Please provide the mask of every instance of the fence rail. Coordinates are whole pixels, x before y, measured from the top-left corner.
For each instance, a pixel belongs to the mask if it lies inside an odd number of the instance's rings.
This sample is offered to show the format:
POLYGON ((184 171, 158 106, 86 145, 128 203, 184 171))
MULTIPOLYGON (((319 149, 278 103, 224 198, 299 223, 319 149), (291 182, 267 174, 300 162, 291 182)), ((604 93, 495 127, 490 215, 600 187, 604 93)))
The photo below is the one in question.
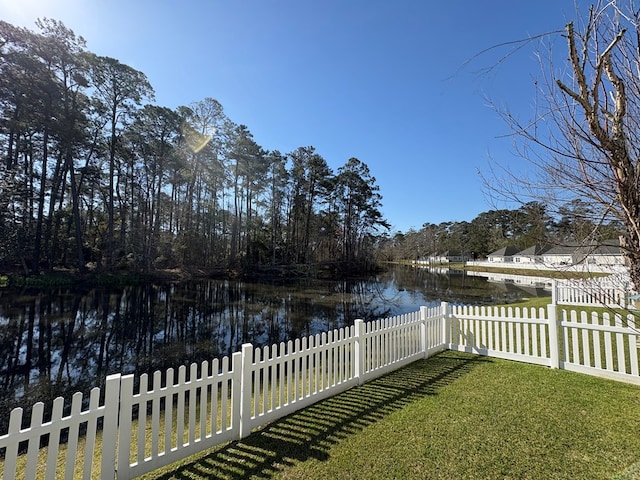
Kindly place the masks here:
POLYGON ((35 404, 30 419, 24 418, 22 408, 12 410, 7 433, 0 436, 0 452, 5 454, 0 467, 4 479, 35 478, 37 469, 44 478, 133 478, 224 442, 246 437, 252 430, 325 398, 445 349, 467 352, 559 368, 640 384, 638 369, 637 332, 633 315, 591 315, 558 309, 555 305, 537 309, 451 306, 444 302, 435 308, 422 307, 420 311, 367 323, 357 320, 349 327, 262 348, 246 344, 232 356, 148 375, 140 375, 137 388, 134 375, 109 375, 104 390, 93 389, 88 400, 76 393, 68 406, 61 397, 55 400, 49 418, 45 418, 44 403, 35 404))

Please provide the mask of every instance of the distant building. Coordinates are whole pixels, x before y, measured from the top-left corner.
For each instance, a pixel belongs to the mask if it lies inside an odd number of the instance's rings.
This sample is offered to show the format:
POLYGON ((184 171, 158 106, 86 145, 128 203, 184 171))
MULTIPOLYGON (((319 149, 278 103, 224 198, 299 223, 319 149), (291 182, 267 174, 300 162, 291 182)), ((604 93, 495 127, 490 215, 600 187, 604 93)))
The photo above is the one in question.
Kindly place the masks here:
POLYGON ((512 246, 508 246, 500 249, 488 255, 488 261, 492 263, 509 263, 513 262, 513 256, 519 252, 519 248, 512 246))
POLYGON ((452 251, 447 251, 443 253, 437 253, 429 255, 426 259, 420 260, 414 263, 442 264, 443 263, 458 263, 470 261, 471 257, 458 251, 452 251))
POLYGON ((623 256, 619 241, 615 240, 609 240, 593 246, 581 246, 577 248, 573 258, 574 263, 584 263, 588 265, 609 266, 617 266, 626 264, 623 256))
POLYGON ((532 264, 542 264, 546 266, 569 266, 581 264, 603 266, 623 266, 625 262, 619 242, 615 240, 610 240, 591 245, 579 244, 556 246, 551 247, 545 246, 533 246, 521 251, 516 247, 510 246, 499 249, 488 256, 488 262, 497 264, 512 263, 521 265, 532 264))
POLYGON ((542 263, 542 255, 551 248, 543 246, 535 245, 524 250, 518 252, 512 256, 514 263, 525 264, 531 264, 542 263))
POLYGON ((469 261, 471 258, 467 255, 455 250, 451 250, 443 253, 439 255, 439 263, 457 263, 469 261))
POLYGON ((557 266, 574 265, 574 256, 577 246, 554 246, 546 251, 541 256, 543 264, 557 266))

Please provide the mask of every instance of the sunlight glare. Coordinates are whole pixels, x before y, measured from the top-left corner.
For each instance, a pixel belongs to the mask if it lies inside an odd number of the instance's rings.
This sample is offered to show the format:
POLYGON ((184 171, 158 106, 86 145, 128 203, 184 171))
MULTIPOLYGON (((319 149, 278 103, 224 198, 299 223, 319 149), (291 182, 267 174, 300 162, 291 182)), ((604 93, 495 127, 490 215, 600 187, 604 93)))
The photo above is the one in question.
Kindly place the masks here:
POLYGON ((190 149, 195 153, 197 153, 203 149, 211 140, 214 134, 201 134, 197 132, 191 127, 185 123, 184 123, 181 128, 185 141, 190 149))
POLYGON ((58 19, 59 14, 67 10, 69 2, 58 0, 0 0, 0 16, 6 21, 16 24, 21 24, 31 28, 37 18, 43 18, 45 17, 58 19))

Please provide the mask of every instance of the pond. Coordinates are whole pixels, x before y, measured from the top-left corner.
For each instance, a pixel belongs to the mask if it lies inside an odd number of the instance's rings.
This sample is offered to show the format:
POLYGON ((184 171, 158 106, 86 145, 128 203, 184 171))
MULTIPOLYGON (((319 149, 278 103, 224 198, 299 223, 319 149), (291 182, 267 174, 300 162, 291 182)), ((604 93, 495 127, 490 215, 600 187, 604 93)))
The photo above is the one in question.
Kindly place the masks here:
POLYGON ((419 269, 397 266, 375 276, 341 281, 313 280, 261 283, 214 280, 104 288, 0 289, 0 424, 1 435, 9 410, 19 405, 28 410, 37 400, 48 404, 58 395, 68 399, 76 390, 86 393, 94 386, 99 386, 109 373, 145 373, 230 355, 247 342, 263 346, 351 325, 355 319, 373 320, 415 311, 422 306, 432 306, 444 302, 482 305, 510 302, 526 297, 551 295, 542 289, 523 289, 514 285, 488 282, 485 278, 467 276, 461 271, 419 269))

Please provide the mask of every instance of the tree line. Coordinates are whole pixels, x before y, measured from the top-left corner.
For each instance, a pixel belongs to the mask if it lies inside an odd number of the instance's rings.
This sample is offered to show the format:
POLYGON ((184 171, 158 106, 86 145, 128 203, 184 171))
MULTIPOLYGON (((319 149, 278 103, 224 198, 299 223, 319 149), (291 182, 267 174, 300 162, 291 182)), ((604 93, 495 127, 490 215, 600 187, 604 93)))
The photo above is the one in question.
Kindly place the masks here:
POLYGON ((471 221, 445 222, 438 224, 426 223, 419 229, 412 229, 404 233, 400 232, 389 238, 381 245, 381 254, 388 260, 416 260, 426 258, 430 255, 448 252, 457 252, 472 258, 485 258, 491 253, 507 246, 515 246, 522 250, 537 245, 544 246, 578 244, 597 244, 605 240, 618 239, 624 230, 624 226, 619 222, 614 220, 604 223, 593 220, 593 208, 586 202, 575 199, 567 202, 559 208, 557 213, 539 202, 529 202, 517 209, 496 209, 481 213, 471 221))
POLYGON ((85 40, 57 20, 40 19, 35 32, 0 21, 0 199, 0 269, 20 269, 29 274, 70 267, 78 271, 151 271, 168 268, 239 269, 270 265, 334 263, 360 269, 370 266, 378 234, 390 228, 380 212, 382 197, 367 164, 352 157, 334 173, 314 147, 305 146, 288 153, 266 150, 256 143, 248 127, 234 123, 213 97, 173 109, 153 104, 154 91, 145 74, 111 57, 98 56, 87 50, 85 40))

